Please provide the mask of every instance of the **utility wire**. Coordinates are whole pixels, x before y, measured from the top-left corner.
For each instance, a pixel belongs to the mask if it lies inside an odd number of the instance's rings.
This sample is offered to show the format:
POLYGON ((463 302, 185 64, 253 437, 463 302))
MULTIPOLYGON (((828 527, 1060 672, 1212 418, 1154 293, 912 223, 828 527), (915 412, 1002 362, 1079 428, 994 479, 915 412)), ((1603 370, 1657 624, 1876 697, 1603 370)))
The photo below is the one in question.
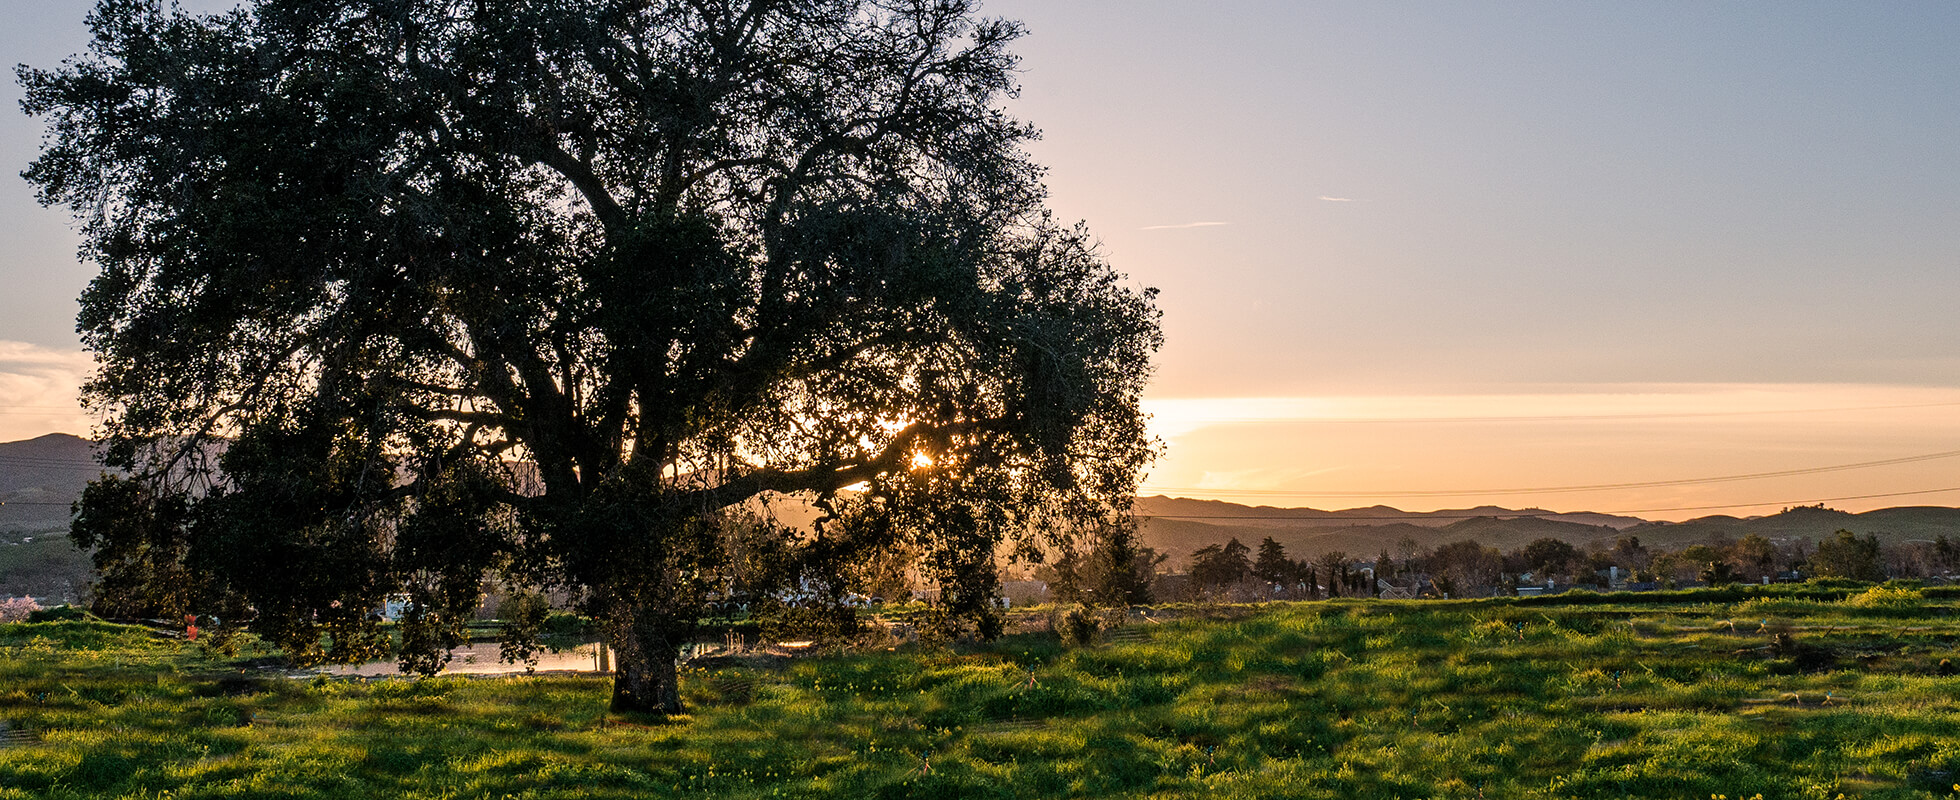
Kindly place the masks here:
POLYGON ((1686 479, 1565 486, 1491 489, 1358 491, 1218 490, 1190 487, 1140 487, 1144 490, 1162 492, 1189 492, 1225 496, 1335 497, 1411 497, 1561 493, 1696 485, 1835 472, 1912 463, 1960 457, 1960 450, 1955 450, 1865 462, 1788 470, 1686 479))
POLYGON ((1739 417, 1796 414, 1936 408, 1960 406, 1960 401, 1914 404, 1784 409, 1765 409, 1741 411, 1677 412, 1639 412, 1611 414, 1460 416, 1406 417, 1258 417, 1170 418, 1179 423, 1199 423, 1207 425, 1240 424, 1266 425, 1283 424, 1340 424, 1473 423, 1596 421, 1739 417))
POLYGON ((1959 492, 1960 487, 1833 497, 1792 501, 1744 503, 1703 506, 1579 512, 1555 512, 1539 510, 1503 511, 1481 514, 1429 514, 1422 512, 1408 512, 1399 516, 1348 516, 1333 512, 1321 512, 1324 516, 1137 514, 1142 519, 1204 520, 1215 519, 1338 522, 1357 520, 1389 520, 1456 519, 1614 515, 1634 515, 1648 513, 1715 510, 1770 506, 1791 507, 1841 501, 1959 492))

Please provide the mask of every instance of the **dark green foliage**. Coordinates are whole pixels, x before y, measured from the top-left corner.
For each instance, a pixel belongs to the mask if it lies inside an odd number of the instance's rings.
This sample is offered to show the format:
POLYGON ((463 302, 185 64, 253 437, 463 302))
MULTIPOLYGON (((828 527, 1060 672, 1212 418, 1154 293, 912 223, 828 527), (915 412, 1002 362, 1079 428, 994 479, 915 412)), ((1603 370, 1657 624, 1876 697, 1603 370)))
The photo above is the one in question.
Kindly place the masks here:
POLYGON ((84 609, 73 606, 64 605, 30 611, 27 615, 25 621, 31 623, 75 621, 100 621, 98 617, 84 609))
POLYGON ((1699 580, 1711 586, 1722 586, 1737 583, 1740 577, 1727 560, 1717 558, 1705 563, 1697 574, 1699 580))
POLYGON ((1250 549, 1234 538, 1222 545, 1210 545, 1192 553, 1190 572, 1193 578, 1200 586, 1215 589, 1231 586, 1252 576, 1253 566, 1248 556, 1250 549))
POLYGON ((1422 558, 1421 568, 1429 574, 1443 592, 1454 597, 1485 590, 1498 585, 1502 577, 1503 559, 1500 553, 1473 540, 1463 540, 1439 546, 1422 558))
POLYGON ((1527 570, 1538 573, 1540 577, 1569 575, 1582 561, 1581 553, 1572 545, 1562 540, 1549 538, 1540 538, 1529 543, 1522 549, 1522 560, 1527 570))
POLYGON ((1612 595, 1436 602, 1355 600, 1248 607, 1168 607, 1143 638, 1072 649, 1045 635, 1010 635, 993 644, 752 662, 725 661, 683 673, 692 713, 649 726, 645 717, 606 714, 604 681, 583 677, 347 681, 238 680, 231 666, 135 627, 83 621, 0 626, 0 717, 38 739, 0 750, 0 797, 434 797, 447 796, 736 797, 1141 797, 1285 798, 1501 797, 1606 799, 1710 797, 1950 797, 1960 696, 1938 667, 1960 640, 1953 601, 1901 586, 1850 588, 1815 585, 1612 595), (1723 624, 1768 614, 1781 611, 1773 632, 1723 624), (1795 669, 1805 650, 1831 654, 1835 668, 1795 669), (1913 617, 1873 616, 1878 607, 1911 607, 1913 617), (737 700, 724 687, 749 687, 737 700))
POLYGON ((1960 572, 1960 545, 1945 535, 1939 535, 1934 542, 1935 566, 1946 573, 1960 572))
POLYGON ((84 489, 71 530, 71 538, 81 549, 88 550, 97 574, 93 607, 101 615, 120 618, 180 618, 191 611, 193 600, 209 594, 210 576, 199 574, 185 564, 190 544, 187 529, 189 505, 183 496, 158 497, 144 484, 107 474, 84 489))
POLYGON ((1265 537, 1260 544, 1257 557, 1252 566, 1252 574, 1261 581, 1273 584, 1283 584, 1290 583, 1300 571, 1296 562, 1286 556, 1285 547, 1270 537, 1265 537))
POLYGON ((1053 223, 1023 145, 1034 131, 999 108, 1014 90, 1016 24, 978 17, 972 4, 809 0, 773 3, 260 0, 208 18, 140 0, 103 0, 91 17, 91 51, 55 69, 21 68, 25 110, 48 122, 46 148, 24 174, 46 203, 72 208, 99 274, 83 296, 78 328, 102 365, 85 392, 105 415, 107 464, 129 472, 85 496, 75 534, 102 562, 106 601, 125 611, 213 614, 249 625, 302 661, 363 659, 386 647, 373 612, 390 595, 408 595, 402 663, 423 672, 439 666, 486 578, 566 594, 617 646, 622 707, 679 710, 673 659, 707 603, 756 577, 815 577, 834 598, 856 567, 893 551, 912 555, 952 617, 988 636, 999 631, 993 554, 1012 535, 1050 543, 1121 520, 1151 448, 1137 401, 1160 337, 1152 290, 1133 289, 1096 254, 1087 231, 1053 223), (779 492, 814 496, 827 512, 820 532, 776 533, 785 569, 741 572, 728 529, 779 492))
POLYGON ((1850 531, 1840 530, 1832 537, 1818 544, 1810 559, 1811 572, 1821 577, 1843 578, 1860 581, 1881 581, 1885 579, 1879 544, 1875 536, 1868 535, 1861 539, 1850 531))
POLYGON ((1121 520, 1099 527, 1084 539, 1069 543, 1051 567, 1050 591, 1056 600, 1065 603, 1079 603, 1094 607, 1120 607, 1149 604, 1153 600, 1151 581, 1155 570, 1168 556, 1138 544, 1134 520, 1121 520))

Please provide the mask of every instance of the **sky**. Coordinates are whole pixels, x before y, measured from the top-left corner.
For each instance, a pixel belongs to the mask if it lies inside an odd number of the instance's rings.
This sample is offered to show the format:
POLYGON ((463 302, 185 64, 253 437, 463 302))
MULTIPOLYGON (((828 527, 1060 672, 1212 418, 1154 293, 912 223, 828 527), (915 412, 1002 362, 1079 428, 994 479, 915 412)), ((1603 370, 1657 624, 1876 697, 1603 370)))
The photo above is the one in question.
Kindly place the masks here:
MULTIPOLYGON (((1332 3, 1140 0, 987 0, 984 13, 1023 20, 1021 94, 1009 108, 1045 131, 1030 153, 1045 166, 1055 212, 1088 223, 1109 259, 1139 285, 1161 288, 1167 339, 1147 401, 1166 452, 1147 477, 1145 492, 1339 509, 1378 504, 1421 510, 1481 505, 1623 512, 1659 519, 1758 514, 1817 501, 1850 511, 1960 499, 1960 159, 1959 5, 1936 3, 1332 3)), ((65 212, 40 209, 16 173, 36 152, 39 125, 16 111, 17 85, 0 91, 0 275, 0 440, 88 427, 72 398, 90 363, 73 336, 74 297, 94 272, 77 262, 65 212)), ((83 2, 1 0, 0 61, 48 65, 84 45, 83 2)))

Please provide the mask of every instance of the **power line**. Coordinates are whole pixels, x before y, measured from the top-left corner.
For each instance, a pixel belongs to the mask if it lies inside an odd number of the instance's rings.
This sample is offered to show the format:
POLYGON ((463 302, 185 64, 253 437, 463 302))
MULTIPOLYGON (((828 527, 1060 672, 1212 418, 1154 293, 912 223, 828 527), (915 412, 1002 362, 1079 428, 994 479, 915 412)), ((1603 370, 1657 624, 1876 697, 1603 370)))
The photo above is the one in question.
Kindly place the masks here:
POLYGON ((13 466, 33 469, 52 470, 69 470, 87 472, 103 471, 107 469, 101 465, 88 462, 38 462, 0 458, 0 466, 13 466))
POLYGON ((1362 520, 1400 520, 1578 516, 1601 515, 1634 515, 1648 513, 1715 510, 1771 506, 1791 507, 1841 501, 1960 492, 1960 486, 1946 488, 1819 498, 1806 500, 1744 503, 1703 506, 1579 512, 1555 512, 1538 510, 1513 512, 1505 511, 1484 514, 1434 515, 1421 512, 1409 512, 1399 516, 1348 516, 1333 512, 1321 512, 1324 516, 1137 514, 1139 518, 1191 520, 1222 519, 1335 522, 1362 520))
POLYGON ((1947 488, 1881 493, 1821 498, 1808 500, 1687 507, 1644 509, 1598 513, 1625 514, 1657 513, 1683 511, 1714 510, 1777 505, 1788 507, 1843 501, 1934 494, 1960 491, 1960 487, 1948 487, 1947 488))
POLYGON ((1960 402, 1786 409, 1764 409, 1743 411, 1659 412, 1602 414, 1464 416, 1402 417, 1267 417, 1167 418, 1179 423, 1200 423, 1208 425, 1235 424, 1340 424, 1473 423, 1595 421, 1612 421, 1697 418, 1716 418, 1819 413, 1937 408, 1960 406, 1960 402))
POLYGON ((1190 492, 1224 496, 1335 497, 1411 497, 1501 495, 1581 492, 1694 485, 1815 474, 1862 469, 1960 457, 1960 450, 1955 450, 1873 461, 1810 468, 1697 478, 1604 484, 1496 489, 1356 491, 1216 490, 1193 487, 1141 487, 1152 491, 1167 492, 1190 492))

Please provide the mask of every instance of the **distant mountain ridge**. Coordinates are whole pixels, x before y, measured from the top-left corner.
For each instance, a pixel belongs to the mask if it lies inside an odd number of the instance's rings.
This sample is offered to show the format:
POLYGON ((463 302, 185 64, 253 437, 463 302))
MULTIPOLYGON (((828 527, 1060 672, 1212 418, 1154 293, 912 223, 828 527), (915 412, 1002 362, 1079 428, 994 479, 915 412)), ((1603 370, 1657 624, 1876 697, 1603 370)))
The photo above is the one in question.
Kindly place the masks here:
POLYGON ((1814 543, 1841 530, 1874 535, 1886 543, 1931 539, 1941 535, 1960 538, 1960 508, 1923 506, 1890 508, 1858 513, 1811 507, 1792 508, 1774 515, 1746 518, 1718 515, 1679 522, 1650 521, 1628 516, 1583 512, 1570 513, 1488 506, 1430 512, 1408 512, 1381 506, 1333 511, 1241 505, 1222 501, 1154 496, 1137 498, 1134 509, 1144 544, 1171 555, 1177 565, 1195 549, 1234 538, 1251 547, 1270 536, 1297 559, 1339 550, 1355 558, 1372 558, 1384 550, 1398 551, 1405 539, 1422 549, 1469 538, 1507 552, 1539 538, 1557 538, 1579 546, 1610 543, 1621 535, 1638 536, 1644 543, 1674 550, 1692 544, 1736 540, 1753 533, 1775 540, 1806 539, 1814 543))
POLYGON ((1538 508, 1510 509, 1487 505, 1464 509, 1448 509, 1429 512, 1411 512, 1380 505, 1332 511, 1264 506, 1248 506, 1222 501, 1152 495, 1136 498, 1135 512, 1140 516, 1198 518, 1233 518, 1234 524, 1294 526, 1304 520, 1359 526, 1401 523, 1428 526, 1442 526, 1468 518, 1530 516, 1585 525, 1625 528, 1650 523, 1642 518, 1587 512, 1553 512, 1538 508))
MULTIPOLYGON (((1506 551, 1548 536, 1582 546, 1633 534, 1647 543, 1673 549, 1695 543, 1738 539, 1755 532, 1773 539, 1821 539, 1842 528, 1890 542, 1928 540, 1941 535, 1960 538, 1960 508, 1925 506, 1887 508, 1857 514, 1812 507, 1793 508, 1774 515, 1750 518, 1716 515, 1680 522, 1651 521, 1623 515, 1485 506, 1415 513, 1381 505, 1337 510, 1246 505, 1217 500, 1158 496, 1138 497, 1135 502, 1143 543, 1171 555, 1176 566, 1195 549, 1236 538, 1251 547, 1270 535, 1297 558, 1337 551, 1368 559, 1385 549, 1395 551, 1405 539, 1421 549, 1469 538, 1506 551)), ((0 443, 0 503, 0 530, 50 532, 65 529, 70 507, 88 481, 100 475, 93 442, 70 434, 52 434, 28 440, 0 443)), ((790 503, 775 510, 798 519, 814 513, 790 503)))

